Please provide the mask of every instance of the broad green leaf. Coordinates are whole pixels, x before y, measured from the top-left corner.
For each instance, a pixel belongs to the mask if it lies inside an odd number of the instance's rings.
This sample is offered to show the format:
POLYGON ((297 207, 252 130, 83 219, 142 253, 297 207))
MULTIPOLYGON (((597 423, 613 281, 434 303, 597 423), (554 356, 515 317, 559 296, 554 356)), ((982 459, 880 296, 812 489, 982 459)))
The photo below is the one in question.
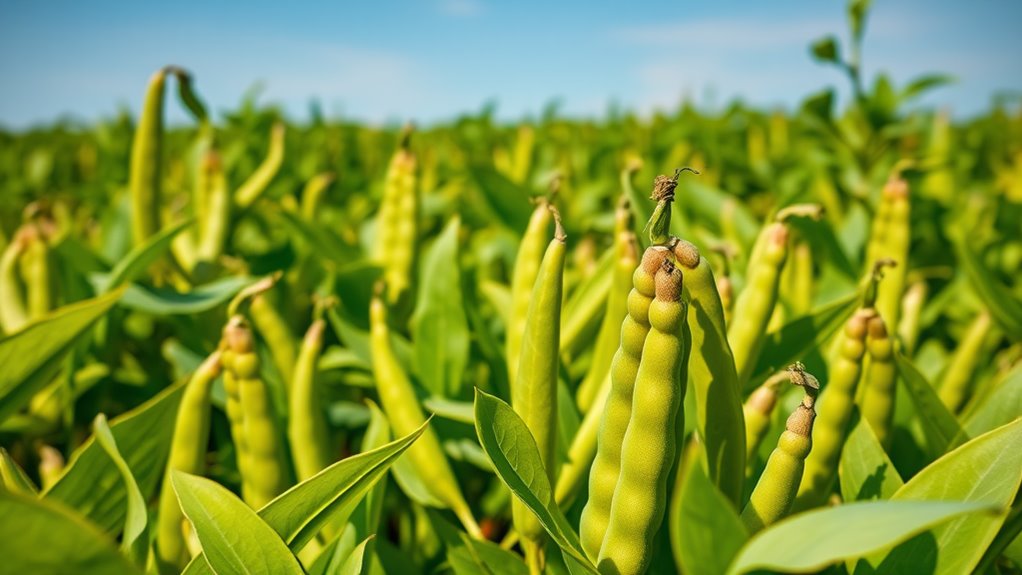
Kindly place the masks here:
POLYGON ((529 571, 520 556, 491 542, 472 539, 465 533, 455 527, 437 512, 427 509, 427 514, 434 531, 446 548, 448 562, 456 575, 527 575, 529 571))
MULTIPOLYGON (((110 458, 96 442, 95 438, 91 438, 73 454, 63 475, 42 497, 58 501, 77 511, 108 533, 117 533, 124 522, 127 511, 127 493, 119 470, 110 458)), ((110 427, 120 452, 130 468, 145 500, 151 497, 162 475, 169 451, 176 415, 184 387, 176 384, 138 407, 114 419, 110 427)))
POLYGON ((114 541, 106 536, 95 526, 61 505, 26 495, 0 490, 0 553, 0 570, 13 574, 50 575, 65 575, 69 573, 87 573, 91 575, 130 575, 142 573, 118 552, 114 541))
POLYGON ((895 352, 900 381, 904 383, 915 406, 917 415, 927 441, 929 454, 935 459, 965 441, 967 437, 958 422, 940 400, 934 389, 912 363, 899 352, 895 352))
POLYGON ((298 236, 303 238, 310 247, 317 255, 327 257, 326 263, 331 263, 336 266, 345 266, 356 260, 359 256, 358 252, 353 247, 346 244, 338 237, 328 229, 306 221, 297 215, 286 210, 278 210, 274 212, 279 221, 298 236))
POLYGON ((435 496, 416 471, 413 461, 408 457, 402 457, 397 459, 391 467, 391 471, 395 481, 403 493, 411 500, 423 506, 437 508, 448 508, 447 504, 435 496))
POLYGON ((141 492, 130 468, 120 453, 115 439, 104 414, 100 413, 94 421, 94 431, 95 437, 101 447, 111 459, 121 476, 127 495, 125 522, 121 538, 121 549, 135 564, 144 564, 149 543, 148 536, 148 516, 146 501, 141 492))
POLYGON ((937 74, 928 74, 916 78, 907 85, 899 94, 899 98, 902 102, 910 100, 934 88, 950 84, 955 82, 955 78, 949 75, 937 74))
POLYGON ((245 503, 232 493, 214 481, 172 469, 170 477, 185 516, 189 519, 202 546, 205 558, 211 568, 217 573, 245 573, 274 575, 291 573, 300 575, 304 573, 297 559, 277 533, 268 525, 245 503))
POLYGON ((105 293, 126 283, 137 279, 144 273, 169 250, 175 236, 192 224, 194 220, 189 219, 166 228, 147 239, 145 243, 134 248, 116 264, 109 274, 97 281, 97 290, 101 293, 105 293))
POLYGON ((748 538, 747 531, 732 504, 709 479, 698 460, 688 466, 681 488, 680 518, 677 522, 679 532, 670 534, 677 561, 681 564, 685 573, 693 575, 716 575, 724 572, 748 538))
MULTIPOLYGON (((358 504, 399 456, 422 434, 429 422, 427 421, 411 434, 371 451, 347 458, 334 464, 307 480, 288 490, 259 510, 258 514, 288 545, 293 552, 298 553, 327 524, 346 522, 358 504)), ((200 554, 191 561, 184 572, 190 575, 213 573, 200 554)))
POLYGON ((973 251, 966 240, 959 239, 955 241, 958 263, 964 268, 972 286, 990 311, 993 318, 1010 337, 1017 341, 1022 339, 1022 304, 1008 287, 1004 286, 1000 281, 984 264, 980 255, 973 251))
POLYGON ((372 545, 375 535, 372 535, 363 540, 347 557, 340 565, 335 568, 331 564, 326 571, 326 575, 361 575, 368 567, 370 559, 372 555, 372 545))
POLYGON ((540 457, 538 446, 525 424, 506 402, 477 389, 475 402, 476 428, 482 447, 493 463, 496 472, 513 493, 532 511, 556 544, 560 547, 565 556, 566 561, 573 560, 587 572, 598 573, 586 557, 578 537, 554 499, 552 490, 540 457))
POLYGON ((841 245, 834 230, 828 220, 803 217, 795 217, 788 220, 802 235, 806 239, 819 260, 831 264, 846 277, 854 281, 858 281, 860 274, 859 269, 853 264, 841 245))
POLYGON ((840 480, 841 494, 845 501, 864 501, 876 499, 888 500, 903 484, 901 477, 876 437, 871 427, 861 419, 848 436, 842 449, 838 475, 840 480))
POLYGON ((103 296, 62 307, 48 315, 0 341, 0 364, 3 368, 0 372, 0 422, 24 407, 35 393, 51 382, 62 367, 63 359, 78 339, 116 304, 123 294, 122 289, 103 296))
POLYGON ((748 391, 763 382, 772 374, 784 368, 827 340, 843 325, 859 306, 860 296, 859 292, 854 292, 807 315, 793 320, 775 331, 768 334, 764 342, 753 376, 745 386, 748 391))
POLYGON ((814 41, 811 45, 811 52, 814 58, 822 62, 831 63, 837 63, 840 59, 840 53, 837 39, 832 36, 827 36, 814 41))
POLYGON ((461 286, 461 273, 459 265, 459 243, 460 221, 455 217, 447 225, 426 254, 423 262, 416 306, 412 319, 412 334, 414 343, 415 361, 419 378, 433 394, 449 397, 458 397, 461 387, 461 383, 469 358, 469 329, 461 286))
POLYGON ((1022 415, 1022 363, 1014 368, 994 387, 984 396, 974 409, 968 414, 964 424, 965 431, 971 436, 977 436, 1009 422, 1022 415))
POLYGON ((834 507, 813 510, 790 517, 777 523, 756 535, 743 547, 727 573, 735 575, 759 569, 795 573, 812 573, 843 560, 855 558, 898 544, 917 534, 961 515, 989 510, 991 506, 984 503, 961 501, 878 501, 850 503, 834 507))
POLYGON ((179 292, 169 288, 151 288, 137 284, 129 284, 121 301, 123 307, 157 315, 176 315, 195 314, 207 311, 227 302, 242 289, 255 281, 246 277, 227 277, 195 288, 187 292, 179 292))
POLYGON ((32 481, 4 447, 0 446, 0 490, 5 489, 12 492, 21 493, 27 495, 38 495, 38 489, 32 481))
POLYGON ((495 170, 487 166, 480 165, 468 169, 490 214, 495 222, 503 225, 515 233, 520 234, 526 229, 531 210, 529 201, 530 193, 495 170))
MULTIPOLYGON (((892 497, 892 501, 961 501, 988 506, 999 511, 1006 510, 1012 503, 1022 483, 1022 450, 1017 448, 1022 442, 1022 418, 968 442, 929 465, 911 479, 892 497)), ((882 556, 870 557, 869 561, 874 567, 883 566, 882 572, 898 572, 914 565, 933 566, 932 573, 948 575, 971 572, 1005 520, 1004 513, 987 513, 961 517, 935 529, 930 537, 913 539, 882 556)))

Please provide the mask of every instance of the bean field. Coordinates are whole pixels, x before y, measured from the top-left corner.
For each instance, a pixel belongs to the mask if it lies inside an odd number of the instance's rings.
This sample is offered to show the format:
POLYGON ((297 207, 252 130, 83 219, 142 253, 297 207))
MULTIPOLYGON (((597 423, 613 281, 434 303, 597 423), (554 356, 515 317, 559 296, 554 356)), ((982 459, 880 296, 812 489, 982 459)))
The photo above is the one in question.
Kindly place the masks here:
POLYGON ((846 70, 853 97, 840 101, 833 90, 807 95, 795 110, 766 110, 735 103, 715 111, 688 104, 644 117, 621 111, 590 120, 562 117, 554 106, 530 121, 502 122, 488 109, 439 124, 377 126, 313 116, 300 123, 251 97, 226 114, 206 109, 201 78, 173 65, 137 80, 141 111, 86 125, 67 122, 0 136, 0 573, 542 574, 1012 574, 1022 570, 1022 108, 1005 101, 970 119, 918 105, 919 97, 948 79, 926 75, 899 86, 883 75, 864 79, 831 39, 810 47, 819 62, 846 70), (187 123, 166 124, 168 108, 185 111, 187 123))

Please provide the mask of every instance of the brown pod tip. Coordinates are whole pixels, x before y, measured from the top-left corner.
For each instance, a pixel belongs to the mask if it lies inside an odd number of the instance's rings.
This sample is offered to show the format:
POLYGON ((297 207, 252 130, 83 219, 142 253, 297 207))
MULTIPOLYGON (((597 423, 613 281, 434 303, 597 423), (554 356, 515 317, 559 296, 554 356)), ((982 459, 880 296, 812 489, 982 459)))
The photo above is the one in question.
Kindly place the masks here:
POLYGON ((644 253, 642 259, 641 266, 644 272, 650 276, 655 277, 661 267, 661 263, 666 259, 670 259, 672 253, 667 247, 659 245, 655 245, 647 248, 644 253))
POLYGON ((546 205, 547 207, 553 215, 555 226, 554 239, 562 243, 566 241, 567 237, 563 226, 561 216, 558 209, 551 203, 546 205))
POLYGON ((228 349, 238 354, 251 353, 254 349, 254 337, 246 319, 240 315, 235 315, 230 318, 224 329, 224 338, 226 341, 228 349))
POLYGON ((663 259, 660 268, 655 277, 655 296, 657 300, 666 301, 679 301, 681 296, 683 284, 683 275, 681 269, 675 266, 670 259, 663 259))
POLYGON ((697 247, 688 241, 679 239, 673 246, 673 252, 676 259, 679 264, 684 267, 690 269, 697 267, 700 261, 700 253, 697 247))

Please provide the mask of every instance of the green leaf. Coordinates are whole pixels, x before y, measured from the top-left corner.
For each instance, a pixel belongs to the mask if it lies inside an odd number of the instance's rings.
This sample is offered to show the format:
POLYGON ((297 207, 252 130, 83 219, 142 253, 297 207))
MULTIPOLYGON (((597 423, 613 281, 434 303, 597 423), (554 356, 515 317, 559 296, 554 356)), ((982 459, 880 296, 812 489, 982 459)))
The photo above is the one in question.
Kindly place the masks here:
POLYGON ((772 374, 777 372, 825 342, 843 325, 859 306, 860 296, 859 292, 853 292, 804 316, 794 319, 777 330, 767 335, 754 372, 755 374, 745 386, 748 391, 763 382, 772 374))
POLYGON ((369 560, 372 555, 372 545, 375 535, 371 535, 362 541, 347 557, 339 567, 334 568, 333 564, 327 567, 326 575, 361 575, 367 569, 369 560))
POLYGON ((424 257, 416 307, 412 319, 412 334, 414 343, 415 361, 419 378, 433 394, 450 397, 458 397, 461 387, 461 383, 469 358, 469 329, 461 287, 461 273, 458 260, 460 221, 456 216, 444 229, 424 257))
POLYGON ((146 501, 141 492, 130 468, 119 451, 115 439, 104 414, 100 413, 94 421, 94 435, 99 444, 113 462, 120 474, 127 494, 126 516, 121 541, 121 549, 135 564, 144 565, 148 548, 148 516, 146 501))
POLYGON ((832 36, 827 36, 814 41, 811 45, 811 52, 814 58, 819 61, 829 63, 838 63, 840 60, 840 53, 837 39, 832 36))
POLYGON ((63 366, 63 359, 82 335, 113 307, 124 293, 120 290, 93 299, 61 307, 49 315, 28 325, 12 335, 0 340, 0 364, 3 368, 0 372, 0 422, 24 407, 35 393, 51 382, 63 366))
MULTIPOLYGON (((298 553, 325 525, 346 522, 358 504, 400 455, 422 434, 429 422, 427 421, 414 432, 377 449, 350 457, 335 463, 318 474, 283 493, 260 510, 258 514, 288 545, 293 552, 298 553)), ((200 554, 190 562, 184 573, 191 575, 213 573, 200 554)))
POLYGON ((32 481, 4 447, 0 446, 0 488, 13 492, 28 495, 38 495, 38 489, 32 481))
POLYGON ((434 531, 446 548, 447 561, 456 575, 527 575, 529 571, 520 556, 491 542, 472 539, 454 526, 435 511, 427 509, 427 514, 434 531))
POLYGON ((600 259, 594 273, 573 290, 563 307, 562 324, 560 335, 560 349, 561 353, 576 354, 587 342, 595 340, 598 325, 604 313, 612 282, 613 260, 614 250, 607 250, 600 259))
MULTIPOLYGON (((1017 448, 1022 442, 1022 418, 972 440, 929 465, 907 482, 892 498, 892 502, 952 500, 987 506, 1000 511, 1006 510, 1012 503, 1022 483, 1022 450, 1017 448)), ((912 566, 927 566, 927 573, 952 575, 971 572, 1005 520, 1005 513, 988 513, 960 517, 933 530, 932 535, 911 540, 888 553, 869 558, 869 563, 881 572, 904 572, 912 566)))
POLYGON ((845 501, 863 501, 876 499, 889 500, 903 484, 901 477, 876 437, 870 425, 864 420, 860 420, 848 436, 842 449, 838 472, 842 496, 845 501))
POLYGON ((530 193, 492 168, 480 165, 468 168, 470 173, 477 186, 483 201, 495 222, 503 225, 517 234, 521 234, 526 228, 531 212, 531 206, 529 201, 530 193))
POLYGON ((70 573, 86 573, 98 575, 125 575, 140 574, 139 570, 118 552, 113 541, 93 525, 61 505, 27 495, 0 490, 0 530, 0 555, 4 572, 10 573, 40 575, 64 575, 70 573))
POLYGON ((830 263, 845 277, 857 282, 861 272, 851 261, 841 244, 831 224, 825 219, 817 219, 805 217, 794 217, 787 220, 790 224, 796 227, 814 251, 818 251, 818 260, 830 263))
POLYGON ((951 76, 942 74, 928 74, 916 78, 912 81, 903 89, 899 95, 899 100, 905 102, 915 98, 926 92, 938 87, 950 84, 955 82, 955 78, 951 76))
POLYGON ((475 421, 474 416, 474 403, 451 400, 440 397, 430 397, 423 400, 423 405, 426 410, 442 418, 470 425, 474 425, 475 421))
POLYGON ((748 538, 747 532, 738 514, 731 503, 709 479, 699 461, 693 461, 689 467, 681 487, 681 501, 678 533, 671 532, 672 546, 676 551, 676 560, 680 562, 684 572, 693 575, 716 575, 724 572, 748 538))
POLYGON ((935 458, 941 456, 949 450, 965 441, 967 436, 957 421, 940 400, 934 389, 912 363, 899 352, 895 352, 895 357, 901 382, 905 384, 914 405, 928 445, 928 453, 935 458))
POLYGON ((325 228, 306 221, 296 214, 286 210, 274 210, 275 218, 297 236, 303 238, 309 246, 317 255, 325 257, 329 263, 338 266, 343 266, 353 263, 360 255, 355 248, 346 244, 335 234, 325 228))
POLYGON ((964 425, 965 431, 971 436, 977 436, 995 428, 1008 423, 1022 414, 1022 363, 1014 368, 994 387, 984 396, 974 409, 970 410, 964 425))
POLYGON ((175 236, 193 223, 193 219, 189 219, 166 228, 147 239, 145 243, 134 248, 114 266, 110 273, 96 282, 97 291, 104 294, 125 283, 133 281, 143 274, 168 251, 175 236))
POLYGON ((251 508, 232 493, 214 481, 172 469, 170 476, 185 516, 189 519, 202 546, 205 558, 213 570, 218 573, 304 574, 300 564, 277 533, 258 516, 251 508))
POLYGON ((195 288, 187 292, 181 292, 168 288, 152 288, 133 283, 128 285, 121 301, 123 307, 156 315, 190 315, 207 311, 228 301, 242 289, 253 283, 253 279, 245 277, 227 277, 195 288))
POLYGON ((1016 341, 1022 339, 1022 304, 1010 289, 1003 285, 984 264, 981 257, 971 249, 966 240, 959 239, 954 242, 956 248, 958 263, 964 268, 972 286, 990 311, 993 318, 1008 335, 1016 341))
MULTIPOLYGON (((108 533, 117 533, 126 518, 128 496, 119 470, 93 437, 75 451, 63 475, 42 497, 58 501, 77 511, 108 533)), ((131 470, 143 497, 147 500, 152 496, 163 473, 169 451, 177 411, 184 389, 184 385, 175 385, 138 407, 114 419, 110 427, 120 452, 131 470)))
POLYGON ((793 516, 777 523, 756 535, 743 548, 727 573, 734 575, 760 569, 796 573, 812 573, 843 560, 855 558, 895 545, 915 535, 960 515, 991 509, 989 504, 963 501, 880 501, 851 503, 834 507, 813 510, 793 516))
POLYGON ((589 573, 598 573, 586 557, 578 537, 554 499, 552 490, 540 457, 538 446, 525 424, 506 402, 477 389, 475 402, 476 428, 482 447, 493 463, 496 472, 513 493, 532 511, 556 544, 560 547, 567 561, 572 560, 589 573))

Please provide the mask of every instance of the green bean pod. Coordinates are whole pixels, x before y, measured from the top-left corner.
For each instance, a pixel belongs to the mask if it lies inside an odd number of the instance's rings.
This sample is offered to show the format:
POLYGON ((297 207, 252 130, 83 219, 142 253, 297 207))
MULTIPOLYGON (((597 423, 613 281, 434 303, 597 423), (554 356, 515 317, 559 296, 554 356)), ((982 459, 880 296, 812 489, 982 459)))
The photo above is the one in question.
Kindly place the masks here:
POLYGON ((741 516, 744 524, 751 534, 784 518, 790 513, 803 476, 805 461, 813 447, 813 427, 816 414, 814 407, 819 383, 798 364, 792 372, 792 382, 804 386, 805 392, 803 400, 787 420, 785 430, 779 438, 777 446, 772 452, 741 516))
POLYGON ((316 319, 310 326, 304 337, 295 366, 289 401, 288 434, 296 471, 299 482, 306 480, 333 463, 330 446, 328 429, 323 406, 317 395, 316 384, 316 372, 318 360, 323 346, 324 331, 326 326, 324 319, 316 319))
POLYGON ((921 314, 928 295, 928 287, 926 281, 920 280, 911 284, 906 290, 902 302, 902 315, 897 327, 898 336, 906 355, 910 356, 914 354, 919 336, 921 314))
POLYGON ((667 484, 676 460, 678 429, 683 427, 684 412, 681 408, 686 390, 685 360, 688 356, 688 342, 683 329, 687 315, 686 305, 681 299, 683 288, 682 271, 666 259, 655 277, 655 299, 650 303, 648 315, 651 327, 644 343, 640 366, 635 380, 632 413, 621 447, 621 470, 614 493, 609 522, 597 564, 599 572, 626 575, 641 575, 652 561, 654 539, 662 523, 668 499, 667 484))
MULTIPOLYGON (((551 483, 555 481, 558 414, 557 401, 560 317, 563 294, 563 275, 566 251, 566 238, 558 213, 553 211, 556 229, 543 257, 532 294, 523 336, 517 380, 512 389, 512 407, 521 416, 537 443, 545 470, 551 483)), ((530 543, 530 564, 543 570, 542 543, 545 538, 545 531, 533 512, 517 499, 512 504, 514 524, 524 542, 530 543)))
POLYGON ((878 256, 873 261, 884 258, 892 259, 899 264, 885 275, 885 281, 878 286, 876 306, 876 310, 890 326, 897 326, 900 320, 901 304, 905 286, 910 244, 910 196, 907 183, 898 176, 893 176, 884 186, 882 203, 887 204, 887 221, 884 233, 877 248, 878 256))
POLYGON ((416 174, 417 160, 409 148, 410 130, 403 134, 400 147, 391 160, 385 177, 382 201, 378 215, 374 258, 384 269, 383 277, 387 290, 387 300, 392 306, 410 286, 414 267, 417 241, 419 203, 416 174))
POLYGON ((53 269, 50 259, 50 249, 38 227, 32 224, 30 228, 31 232, 27 237, 27 244, 19 262, 21 276, 25 283, 27 307, 29 320, 36 320, 46 315, 54 306, 53 282, 52 273, 53 269))
POLYGON ((678 240, 673 247, 675 258, 685 274, 684 288, 689 303, 687 321, 691 334, 691 347, 696 351, 689 360, 688 374, 695 397, 696 413, 696 427, 705 450, 709 478, 738 508, 741 504, 746 462, 745 425, 742 407, 742 395, 734 360, 728 341, 722 305, 709 263, 690 242, 678 240))
POLYGON ((866 339, 869 321, 876 316, 875 310, 867 306, 856 311, 846 324, 837 344, 837 355, 829 370, 829 382, 820 399, 818 407, 819 420, 813 435, 814 449, 805 462, 805 473, 796 498, 795 509, 802 510, 821 505, 830 494, 836 474, 841 452, 849 430, 849 425, 854 412, 856 391, 862 372, 863 357, 866 351, 866 339))
POLYGON ((196 251, 199 261, 214 262, 223 254, 229 232, 231 209, 231 198, 220 153, 212 148, 204 153, 200 168, 203 175, 198 186, 205 189, 201 194, 205 202, 201 209, 196 210, 200 214, 199 227, 199 239, 196 251))
POLYGON ((273 301, 270 293, 258 293, 251 298, 248 310, 248 314, 256 329, 266 344, 272 358, 273 363, 281 377, 289 394, 294 377, 294 371, 297 358, 298 343, 290 326, 273 301))
POLYGON ((780 277, 787 255, 788 228, 784 223, 775 222, 768 225, 763 232, 749 264, 745 286, 735 302, 734 321, 729 327, 728 335, 740 381, 744 384, 752 375, 767 332, 767 327, 777 301, 780 277))
POLYGON ((650 330, 649 309, 655 295, 655 275, 664 261, 672 257, 670 250, 663 246, 650 246, 643 255, 642 262, 633 274, 633 288, 628 297, 628 314, 621 326, 621 344, 613 359, 611 370, 611 388, 600 426, 597 443, 597 452, 589 476, 589 498, 583 510, 580 522, 580 539, 587 556, 594 561, 598 559, 610 519, 612 502, 620 473, 622 445, 632 413, 633 392, 646 338, 650 330))
POLYGON ((247 502, 252 500, 250 485, 244 480, 250 473, 248 441, 245 434, 244 421, 244 414, 242 410, 239 389, 238 380, 233 371, 235 354, 230 348, 222 343, 221 348, 221 364, 223 368, 223 379, 226 396, 225 409, 230 426, 230 432, 235 452, 235 461, 241 480, 242 499, 247 502))
POLYGON ((866 347, 869 357, 868 368, 862 383, 861 415, 869 423, 881 445, 886 449, 890 448, 893 437, 893 423, 895 404, 897 376, 897 368, 895 363, 893 339, 889 335, 885 321, 879 315, 869 320, 866 343, 866 347))
POLYGON ((187 384, 178 410, 165 474, 160 496, 157 531, 155 544, 157 561, 161 570, 178 572, 184 568, 190 556, 186 544, 187 534, 190 530, 190 525, 185 519, 170 482, 170 470, 178 470, 193 474, 203 474, 210 426, 210 391, 214 381, 221 371, 220 351, 214 351, 197 369, 187 384))
POLYGON ((539 198, 533 211, 526 229, 518 248, 511 280, 511 305, 506 332, 505 356, 509 374, 509 380, 513 386, 516 379, 522 344, 522 339, 529 307, 529 303, 547 243, 548 232, 553 216, 549 208, 549 202, 544 198, 539 198))
POLYGON ((288 480, 274 411, 268 388, 260 376, 259 360, 255 347, 255 338, 246 320, 240 316, 234 316, 229 320, 224 333, 224 339, 232 354, 230 363, 224 366, 231 374, 235 384, 240 405, 242 430, 245 441, 247 468, 241 469, 243 483, 248 485, 246 502, 255 509, 259 509, 286 489, 288 480))
POLYGON ((161 204, 164 89, 167 75, 171 70, 165 67, 154 73, 149 80, 141 114, 132 143, 129 178, 129 185, 132 209, 132 236, 135 247, 141 245, 152 235, 160 230, 160 214, 161 204))
POLYGON ((743 405, 743 413, 746 437, 746 456, 747 468, 755 459, 760 446, 770 427, 773 412, 778 401, 779 395, 778 386, 784 373, 773 376, 753 391, 743 405))
POLYGON ((6 247, 0 257, 0 324, 7 335, 18 330, 29 321, 29 315, 25 300, 25 288, 22 282, 19 267, 19 261, 25 250, 27 240, 20 229, 6 247))
POLYGON ((303 217, 306 221, 313 222, 315 221, 324 197, 327 191, 336 178, 334 174, 330 172, 326 172, 315 175, 307 182, 303 189, 301 199, 301 212, 303 217))
POLYGON ((286 129, 283 123, 279 122, 274 124, 271 130, 267 154, 263 161, 249 177, 238 187, 233 196, 234 204, 243 209, 248 208, 264 193, 278 172, 283 162, 285 150, 285 141, 286 129))
MULTIPOLYGON (((395 436, 402 436, 413 432, 426 421, 413 385, 398 362, 390 341, 390 330, 387 324, 385 305, 380 294, 376 293, 372 299, 370 306, 370 345, 375 384, 381 404, 389 420, 395 436)), ((434 430, 430 426, 407 451, 406 456, 410 458, 425 487, 438 499, 448 505, 459 519, 469 534, 476 538, 482 538, 482 534, 463 495, 434 430)))
POLYGON ((945 406, 953 413, 958 413, 968 398, 975 375, 976 369, 983 357, 982 351, 993 327, 990 313, 983 309, 976 317, 964 335, 943 373, 938 390, 938 395, 945 406))
POLYGON ((49 445, 43 444, 38 448, 39 460, 38 468, 40 480, 40 486, 43 493, 47 492, 63 475, 66 467, 66 462, 64 457, 60 451, 49 445))
POLYGON ((638 262, 639 249, 637 239, 633 231, 634 225, 631 211, 627 197, 622 196, 616 211, 615 231, 613 249, 615 256, 612 273, 612 284, 607 300, 606 309, 593 351, 593 360, 585 377, 579 385, 576 397, 577 404, 581 412, 586 413, 592 406, 593 402, 610 370, 613 357, 620 344, 621 323, 627 315, 627 301, 632 283, 631 279, 638 262))

